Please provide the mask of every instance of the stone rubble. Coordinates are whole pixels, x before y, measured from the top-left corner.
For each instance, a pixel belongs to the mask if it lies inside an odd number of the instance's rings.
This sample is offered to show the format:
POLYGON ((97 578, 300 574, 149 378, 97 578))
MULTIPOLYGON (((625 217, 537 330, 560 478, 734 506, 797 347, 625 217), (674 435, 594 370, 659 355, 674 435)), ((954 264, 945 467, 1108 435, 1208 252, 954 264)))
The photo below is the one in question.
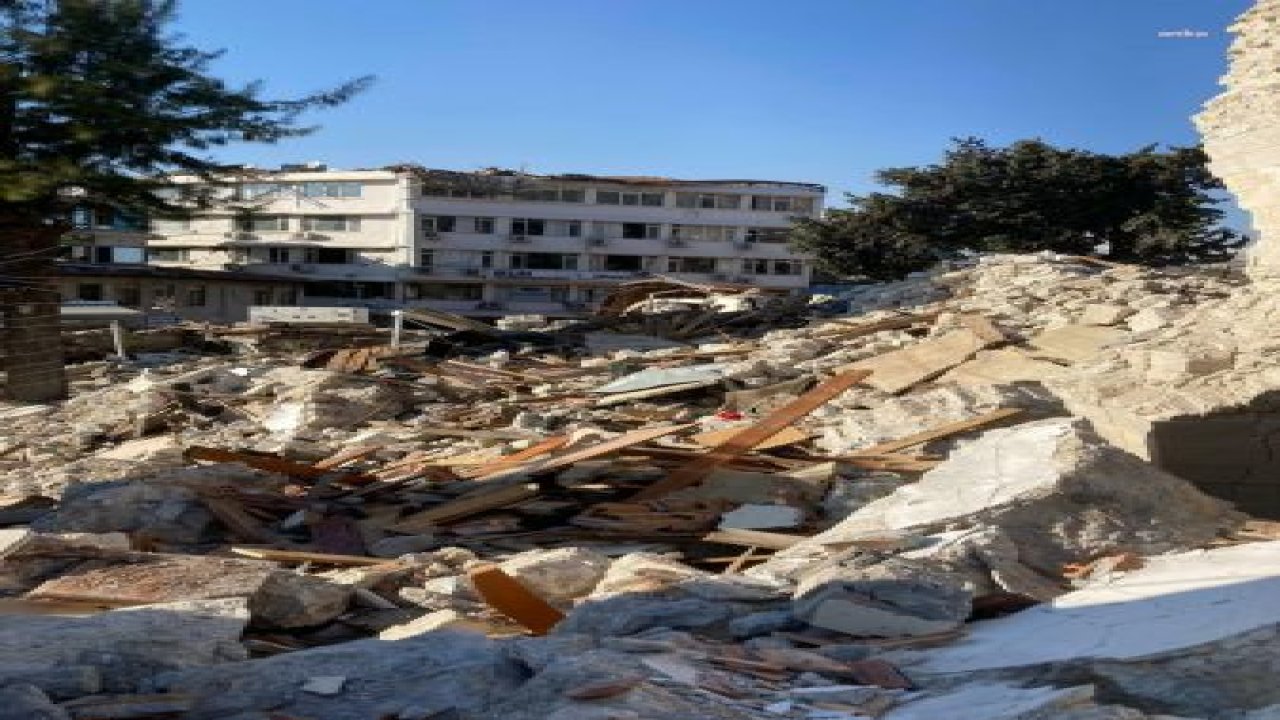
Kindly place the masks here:
MULTIPOLYGON (((1247 418, 1261 437, 1280 377, 1266 359, 1279 349, 1266 333, 1217 323, 1278 308, 1227 267, 1144 270, 1046 254, 985 257, 850 293, 850 315, 813 317, 807 325, 648 345, 593 330, 601 355, 581 347, 559 355, 510 347, 435 366, 413 353, 356 372, 320 369, 299 351, 213 357, 181 353, 145 368, 118 362, 73 366, 75 395, 63 405, 0 408, 0 607, 14 603, 0 618, 0 716, 70 718, 138 697, 185 703, 184 718, 590 718, 1136 720, 1266 718, 1280 698, 1272 688, 1280 613, 1269 600, 1280 572, 1266 524, 1232 508, 1280 516, 1280 506, 1239 487, 1265 487, 1269 455, 1258 453, 1246 479, 1189 477, 1158 443, 1164 422, 1177 418, 1183 455, 1201 441, 1191 418, 1247 418), (629 498, 704 452, 700 434, 748 427, 808 392, 814 380, 939 339, 965 337, 963 353, 917 353, 904 388, 858 384, 793 422, 794 437, 723 463, 698 483, 651 502, 629 498), (535 636, 487 603, 470 575, 492 564, 564 616, 546 636, 535 636), (641 429, 686 423, 665 438, 545 469, 539 464, 641 429), (409 527, 404 519, 487 493, 516 491, 534 488, 512 502, 409 527), (191 447, 233 449, 239 461, 190 461, 191 447), (1003 419, 936 433, 1000 410, 1003 419), (703 538, 709 533, 747 533, 731 543, 703 538), (352 457, 322 468, 339 451, 352 457)), ((530 317, 512 322, 525 334, 543 327, 530 317)))

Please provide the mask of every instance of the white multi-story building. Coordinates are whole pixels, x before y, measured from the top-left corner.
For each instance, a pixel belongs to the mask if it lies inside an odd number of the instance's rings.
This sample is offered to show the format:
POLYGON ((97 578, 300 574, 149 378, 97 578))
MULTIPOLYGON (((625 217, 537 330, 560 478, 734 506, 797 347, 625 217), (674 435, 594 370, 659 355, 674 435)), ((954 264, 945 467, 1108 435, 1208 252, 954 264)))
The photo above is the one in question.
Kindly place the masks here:
POLYGON ((230 184, 225 202, 186 221, 153 221, 145 243, 151 265, 260 273, 302 281, 302 304, 359 304, 388 307, 422 306, 475 316, 533 313, 571 316, 587 310, 617 283, 650 275, 666 275, 690 281, 746 284, 779 291, 800 290, 809 284, 811 261, 787 247, 786 234, 797 217, 817 217, 823 207, 824 187, 808 183, 743 180, 694 181, 643 177, 539 176, 507 171, 462 173, 405 167, 382 170, 340 171, 313 165, 288 167, 230 184))

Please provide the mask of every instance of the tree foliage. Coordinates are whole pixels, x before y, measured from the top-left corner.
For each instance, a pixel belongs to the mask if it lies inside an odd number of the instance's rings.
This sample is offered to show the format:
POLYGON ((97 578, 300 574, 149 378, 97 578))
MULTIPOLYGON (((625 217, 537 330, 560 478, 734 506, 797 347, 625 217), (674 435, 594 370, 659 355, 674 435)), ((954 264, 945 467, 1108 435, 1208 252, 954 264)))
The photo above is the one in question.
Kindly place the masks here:
POLYGON ((1057 148, 1039 140, 1020 141, 1006 148, 993 148, 977 138, 956 139, 941 163, 924 167, 890 168, 877 173, 876 180, 895 192, 848 196, 850 208, 832 210, 825 219, 802 221, 792 235, 795 245, 816 255, 825 269, 841 274, 892 280, 941 260, 973 252, 1031 252, 1044 250, 1090 255, 1100 243, 1110 248, 1107 257, 1117 261, 1158 265, 1227 259, 1245 240, 1235 233, 1218 226, 1223 214, 1213 193, 1224 186, 1206 170, 1207 156, 1198 148, 1172 148, 1161 152, 1153 145, 1120 156, 1057 148))
POLYGON ((209 64, 221 54, 189 47, 165 31, 176 10, 175 0, 0 0, 0 207, 7 217, 47 223, 60 216, 68 203, 100 202, 137 213, 180 210, 169 195, 157 192, 169 174, 193 174, 211 180, 220 167, 207 154, 213 148, 239 142, 269 143, 310 133, 314 128, 299 123, 303 112, 341 104, 366 87, 371 79, 361 78, 298 99, 263 99, 258 82, 237 88, 209 74, 209 64))

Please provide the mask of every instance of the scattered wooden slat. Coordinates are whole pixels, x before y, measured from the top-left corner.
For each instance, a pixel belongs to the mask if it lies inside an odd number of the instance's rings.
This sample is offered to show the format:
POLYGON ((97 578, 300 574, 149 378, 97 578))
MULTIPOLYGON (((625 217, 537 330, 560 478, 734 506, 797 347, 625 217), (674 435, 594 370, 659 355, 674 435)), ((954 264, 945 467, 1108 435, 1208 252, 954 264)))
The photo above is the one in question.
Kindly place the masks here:
POLYGON ((935 440, 963 433, 997 422, 1024 412, 1022 408, 999 408, 999 409, 971 418, 942 425, 903 438, 874 445, 854 452, 853 457, 875 456, 894 452, 935 440))
POLYGON ((333 470, 345 464, 368 456, 380 450, 382 446, 378 445, 363 445, 350 447, 312 464, 313 467, 328 471, 333 470))
POLYGON ((564 614, 552 606, 517 580, 508 575, 495 564, 469 570, 468 576, 475 590, 485 602, 499 612, 525 627, 534 635, 545 635, 564 618, 564 614))
POLYGON ((303 551, 285 550, 239 546, 230 547, 230 553, 247 557, 289 563, 311 563, 323 565, 346 566, 362 566, 395 565, 395 561, 384 558, 331 554, 303 551))
MULTIPOLYGON (((806 441, 812 436, 808 433, 793 427, 787 427, 780 432, 754 445, 752 449, 761 450, 791 445, 806 441)), ((712 447, 720 445, 742 430, 739 426, 726 429, 711 431, 693 435, 689 439, 703 446, 712 447)))
POLYGON ((648 680, 644 675, 632 675, 619 678, 615 678, 576 686, 565 691, 563 696, 576 700, 592 700, 613 697, 626 693, 648 680))
POLYGON ((957 320, 976 335, 992 345, 996 345, 1007 342, 1007 337, 990 319, 982 315, 966 314, 960 314, 957 320))
POLYGON ((871 371, 858 369, 843 373, 827 380, 786 405, 774 411, 762 420, 739 431, 705 455, 637 494, 635 499, 650 499, 662 496, 695 484, 700 481, 715 468, 747 452, 756 445, 770 438, 871 375, 871 371))
POLYGON ((537 458, 561 448, 568 444, 572 438, 568 435, 549 437, 548 438, 526 449, 498 458, 460 474, 461 476, 477 477, 501 471, 537 458))
POLYGON ((721 573, 725 575, 731 575, 736 574, 741 570, 743 566, 753 558, 755 553, 759 550, 759 546, 751 545, 740 555, 731 562, 721 573))
POLYGON ((815 336, 825 338, 853 339, 889 330, 904 329, 920 323, 931 322, 939 315, 940 311, 921 313, 893 317, 878 321, 859 323, 837 320, 836 322, 847 327, 826 331, 815 336))
MULTIPOLYGON (((198 460, 217 462, 235 462, 259 469, 306 479, 317 479, 334 473, 329 470, 275 456, 233 451, 201 446, 190 446, 184 452, 184 458, 189 461, 198 460)), ((334 479, 340 482, 364 482, 373 479, 361 473, 350 473, 334 479)))
POLYGON ((395 532, 409 534, 418 534, 431 531, 441 524, 479 513, 509 506, 536 497, 539 493, 538 483, 525 483, 492 489, 485 489, 410 515, 387 529, 395 532))
POLYGON ((914 684, 895 666, 883 660, 870 659, 847 663, 848 672, 859 685, 867 685, 876 686, 887 689, 898 689, 909 690, 914 688, 914 684))
POLYGON ((645 429, 622 434, 599 443, 524 465, 519 465, 480 477, 479 479, 486 479, 510 473, 530 474, 551 471, 587 460, 605 456, 694 426, 691 424, 678 424, 645 429))
POLYGON ((806 537, 752 530, 738 529, 727 529, 711 532, 702 538, 706 542, 778 550, 787 549, 808 538, 806 537))

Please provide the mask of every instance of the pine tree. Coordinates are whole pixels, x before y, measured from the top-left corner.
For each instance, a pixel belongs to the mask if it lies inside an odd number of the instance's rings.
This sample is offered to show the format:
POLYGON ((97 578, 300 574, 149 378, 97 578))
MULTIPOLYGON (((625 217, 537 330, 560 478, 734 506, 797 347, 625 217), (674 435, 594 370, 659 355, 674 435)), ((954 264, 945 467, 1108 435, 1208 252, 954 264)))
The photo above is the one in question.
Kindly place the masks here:
POLYGON ((0 264, 0 315, 9 397, 27 400, 49 400, 63 395, 57 294, 53 289, 54 260, 73 205, 102 205, 133 214, 181 213, 209 199, 199 191, 178 199, 161 190, 171 174, 188 174, 216 182, 219 166, 207 154, 214 148, 240 142, 272 143, 314 131, 299 122, 305 111, 342 104, 369 85, 365 77, 302 98, 282 100, 263 99, 258 82, 237 88, 209 74, 209 63, 220 54, 186 46, 166 32, 176 10, 176 0, 0 0, 0 264))

